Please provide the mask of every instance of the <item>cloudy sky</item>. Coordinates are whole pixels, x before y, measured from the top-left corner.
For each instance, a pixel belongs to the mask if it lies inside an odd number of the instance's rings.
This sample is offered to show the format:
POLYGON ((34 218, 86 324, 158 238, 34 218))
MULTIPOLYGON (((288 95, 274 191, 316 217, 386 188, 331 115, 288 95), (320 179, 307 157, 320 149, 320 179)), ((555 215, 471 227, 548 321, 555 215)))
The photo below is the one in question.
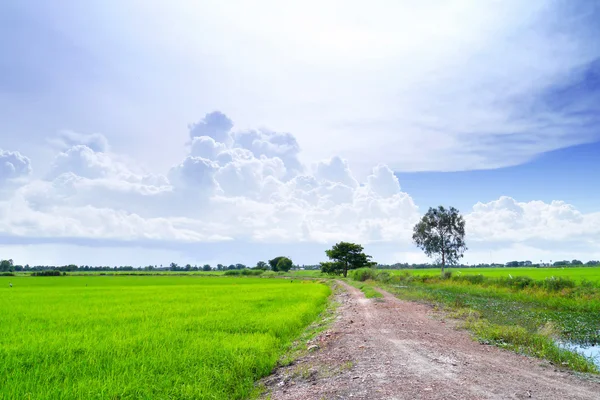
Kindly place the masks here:
POLYGON ((323 261, 324 249, 338 240, 360 241, 379 262, 418 262, 427 260, 411 243, 412 226, 430 206, 455 205, 467 218, 468 263, 513 260, 600 259, 600 23, 600 7, 596 1, 341 1, 101 0, 44 2, 29 0, 10 0, 0 3, 0 254, 18 263, 45 264, 137 265, 179 263, 251 263, 285 253, 301 264, 323 261))

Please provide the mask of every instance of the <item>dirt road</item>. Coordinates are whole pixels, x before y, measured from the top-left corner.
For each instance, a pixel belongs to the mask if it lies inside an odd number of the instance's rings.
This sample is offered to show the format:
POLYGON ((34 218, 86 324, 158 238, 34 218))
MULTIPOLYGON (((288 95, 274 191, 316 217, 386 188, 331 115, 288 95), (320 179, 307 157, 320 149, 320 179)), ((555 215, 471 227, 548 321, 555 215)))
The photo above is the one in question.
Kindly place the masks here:
POLYGON ((280 369, 265 381, 271 399, 506 399, 600 399, 600 380, 578 377, 568 372, 556 369, 547 362, 522 356, 498 348, 477 343, 466 332, 455 329, 453 324, 433 317, 431 309, 424 305, 399 300, 384 291, 384 300, 367 300, 359 290, 340 282, 347 291, 337 296, 342 305, 338 310, 339 315, 331 330, 315 340, 319 349, 298 360, 294 365, 280 369))

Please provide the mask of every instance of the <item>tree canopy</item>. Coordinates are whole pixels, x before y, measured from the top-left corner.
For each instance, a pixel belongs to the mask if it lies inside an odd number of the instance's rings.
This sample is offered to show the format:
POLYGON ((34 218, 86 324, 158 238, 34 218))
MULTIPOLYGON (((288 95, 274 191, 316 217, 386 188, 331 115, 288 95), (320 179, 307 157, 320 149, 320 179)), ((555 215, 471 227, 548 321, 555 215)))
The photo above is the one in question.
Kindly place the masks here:
POLYGON ((258 261, 255 267, 253 268, 263 270, 267 270, 269 266, 268 265, 266 262, 262 261, 258 261))
POLYGON ((369 260, 373 258, 363 252, 363 246, 354 243, 344 242, 339 242, 330 249, 325 251, 327 256, 331 261, 321 263, 321 271, 330 274, 341 274, 346 278, 348 270, 350 270, 365 267, 370 267, 377 264, 369 260))
POLYGON ((292 260, 288 257, 282 256, 278 256, 273 259, 269 260, 268 263, 272 271, 282 271, 286 272, 290 270, 292 268, 293 264, 292 260))
POLYGON ((278 272, 279 271, 287 272, 292 268, 293 264, 293 263, 291 259, 287 257, 281 257, 277 263, 276 267, 278 272))
POLYGON ((464 219, 456 208, 452 207, 447 209, 440 205, 438 208, 430 208, 428 211, 414 227, 413 240, 417 246, 423 250, 428 257, 435 257, 437 262, 441 263, 441 270, 443 274, 445 265, 452 265, 457 263, 467 249, 464 239, 465 233, 465 223, 464 219))

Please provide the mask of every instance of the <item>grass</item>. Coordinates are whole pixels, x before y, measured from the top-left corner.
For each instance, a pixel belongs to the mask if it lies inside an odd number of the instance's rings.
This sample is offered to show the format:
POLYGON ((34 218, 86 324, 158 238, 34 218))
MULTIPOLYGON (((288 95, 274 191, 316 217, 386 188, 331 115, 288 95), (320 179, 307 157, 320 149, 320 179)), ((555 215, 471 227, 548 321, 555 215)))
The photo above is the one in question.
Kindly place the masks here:
POLYGON ((68 276, 64 277, 0 277, 0 398, 73 399, 244 399, 256 392, 255 381, 269 374, 290 345, 325 308, 330 291, 328 286, 314 282, 247 278, 137 276, 68 276))
MULTIPOLYGON (((447 270, 452 272, 454 276, 461 275, 474 275, 481 274, 487 277, 494 277, 525 276, 539 280, 554 276, 555 277, 565 277, 578 282, 585 281, 600 282, 600 267, 551 267, 545 268, 523 267, 517 268, 447 268, 447 270)), ((393 275, 398 275, 406 273, 417 275, 440 275, 440 268, 429 268, 426 269, 384 270, 393 275)))
POLYGON ((345 279, 345 282, 352 286, 357 288, 362 291, 366 298, 370 299, 371 298, 383 298, 382 294, 373 288, 372 281, 358 282, 351 279, 345 279))
POLYGON ((454 312, 465 320, 465 327, 471 330, 478 340, 549 360, 555 364, 583 372, 599 372, 592 360, 558 346, 557 341, 564 341, 584 345, 593 345, 600 342, 600 285, 587 281, 575 282, 565 278, 548 278, 537 280, 520 277, 507 278, 478 275, 454 275, 449 279, 442 279, 439 275, 391 274, 387 271, 372 270, 363 272, 357 271, 352 275, 357 278, 367 276, 376 280, 376 284, 404 299, 431 302, 454 312))

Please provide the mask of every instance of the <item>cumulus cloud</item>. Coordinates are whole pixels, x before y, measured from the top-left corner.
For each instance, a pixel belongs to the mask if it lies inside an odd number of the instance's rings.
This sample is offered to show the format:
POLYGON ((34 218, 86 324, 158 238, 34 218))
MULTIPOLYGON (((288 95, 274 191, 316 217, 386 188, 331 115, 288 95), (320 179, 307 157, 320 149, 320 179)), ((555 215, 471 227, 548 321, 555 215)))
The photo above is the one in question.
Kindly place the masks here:
POLYGON ((108 141, 104 135, 98 133, 90 134, 86 134, 70 131, 61 131, 54 137, 48 140, 48 142, 61 150, 66 150, 74 146, 83 145, 96 152, 105 152, 109 151, 108 141))
POLYGON ((25 177, 31 173, 31 164, 29 159, 18 152, 7 151, 0 149, 0 184, 13 180, 25 177))
POLYGON ((388 166, 380 164, 373 169, 373 173, 367 177, 367 182, 368 186, 371 191, 376 194, 383 197, 389 197, 400 192, 400 186, 398 178, 394 174, 392 170, 388 166))
POLYGON ((196 123, 189 126, 189 133, 191 139, 204 136, 209 137, 218 142, 226 142, 228 138, 228 135, 233 126, 232 121, 224 114, 218 111, 216 111, 205 115, 203 119, 196 123))
POLYGON ((402 193, 397 180, 387 167, 379 165, 361 186, 344 159, 336 157, 316 165, 314 174, 298 174, 305 170, 297 158, 299 147, 293 136, 265 130, 230 133, 231 120, 222 113, 213 113, 203 118, 204 130, 195 129, 196 134, 205 133, 213 136, 193 136, 188 154, 183 161, 170 169, 168 177, 137 172, 120 157, 110 152, 97 151, 83 144, 77 144, 59 153, 44 181, 35 181, 16 192, 13 202, 5 203, 4 230, 24 235, 39 228, 41 236, 93 236, 94 231, 100 232, 98 237, 124 238, 144 237, 138 229, 147 228, 151 237, 163 237, 155 230, 165 228, 166 236, 194 240, 215 236, 253 241, 287 243, 297 241, 320 243, 344 238, 363 242, 378 241, 406 242, 407 233, 418 217, 418 209, 408 194, 402 193), (107 224, 114 227, 112 235, 105 234, 106 226, 100 226, 104 214, 107 224), (39 223, 29 231, 22 227, 37 219, 39 223), (216 124, 227 137, 219 136, 210 124, 216 124), (41 232, 51 225, 50 233, 41 232), (114 221, 123 218, 122 225, 114 221), (17 219, 19 214, 28 218, 17 219))
POLYGON ((469 239, 480 242, 537 242, 538 246, 542 241, 547 246, 559 248, 574 241, 582 241, 588 243, 600 243, 600 212, 584 214, 577 210, 574 206, 561 201, 554 201, 547 203, 541 201, 519 202, 512 198, 505 196, 488 203, 478 203, 473 207, 473 211, 466 216, 469 239))
POLYGON ((338 183, 354 189, 359 185, 352 173, 346 160, 343 159, 338 156, 331 157, 331 159, 319 162, 316 167, 315 177, 321 181, 325 181, 333 183, 338 183))
POLYGON ((300 173, 303 169, 298 157, 298 153, 300 152, 300 148, 294 136, 288 133, 282 133, 265 130, 252 130, 248 131, 236 132, 233 134, 234 146, 250 150, 255 157, 259 157, 264 156, 268 158, 272 158, 276 157, 282 160, 288 172, 288 178, 300 173))
MULTIPOLYGON (((44 180, 34 180, 17 188, 11 197, 0 203, 0 235, 22 238, 43 238, 47 241, 81 238, 92 241, 110 240, 131 243, 199 243, 227 240, 255 243, 313 243, 326 244, 343 239, 389 249, 397 245, 396 254, 411 254, 411 232, 420 215, 419 209, 409 194, 402 192, 399 180, 390 168, 383 164, 376 165, 363 181, 358 180, 347 161, 337 155, 307 168, 301 166, 290 173, 290 159, 296 160, 298 146, 294 137, 251 130, 241 135, 228 131, 222 142, 210 136, 197 136, 192 139, 187 156, 164 175, 147 173, 111 151, 97 151, 83 144, 77 144, 57 154, 49 172, 44 180)), ((475 254, 485 254, 491 249, 515 247, 557 251, 600 245, 600 213, 583 214, 573 206, 560 201, 546 203, 539 201, 519 202, 508 196, 486 203, 477 203, 466 217, 468 241, 475 254)), ((17 153, 1 152, 2 156, 14 166, 9 169, 11 179, 15 177, 16 165, 20 165, 20 175, 29 171, 29 160, 17 153)), ((219 121, 231 121, 223 114, 219 113, 219 121)))

